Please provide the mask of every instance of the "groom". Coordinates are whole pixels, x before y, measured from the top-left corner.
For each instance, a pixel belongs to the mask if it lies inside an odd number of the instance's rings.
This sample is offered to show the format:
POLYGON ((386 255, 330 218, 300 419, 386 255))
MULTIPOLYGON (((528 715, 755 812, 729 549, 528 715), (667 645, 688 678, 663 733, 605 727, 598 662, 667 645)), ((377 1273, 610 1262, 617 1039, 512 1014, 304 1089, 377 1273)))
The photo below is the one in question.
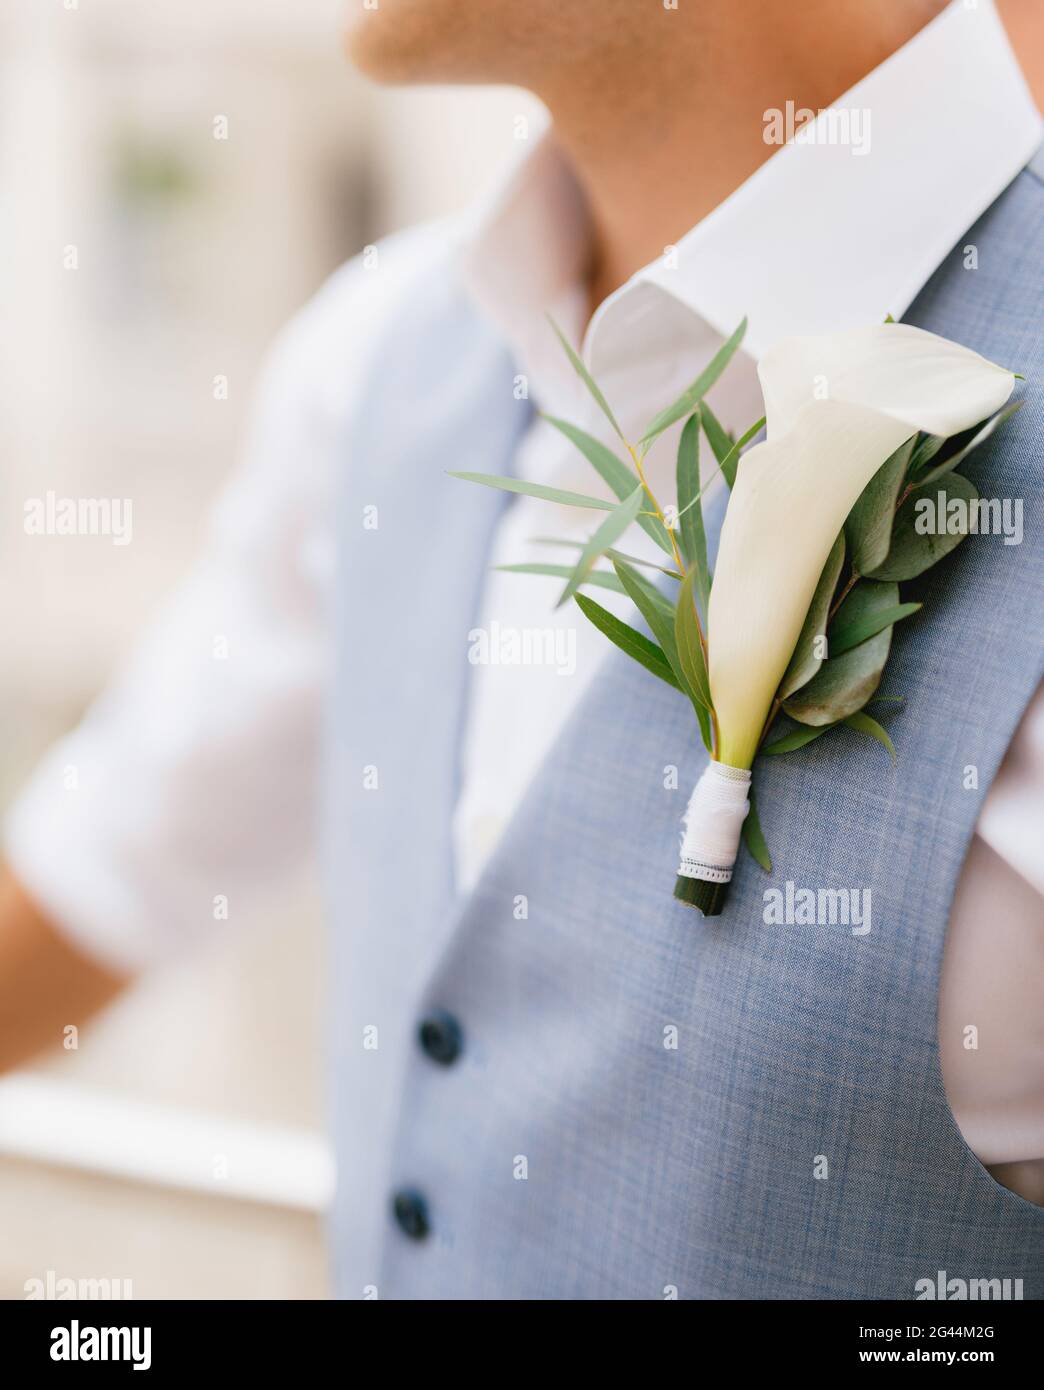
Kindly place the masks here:
MULTIPOLYGON (((547 311, 578 341, 627 434, 679 394, 746 313, 746 347, 710 399, 737 436, 762 413, 753 360, 781 338, 904 317, 1023 374, 1024 409, 968 462, 981 492, 1025 500, 1027 518, 1042 515, 1044 172, 1040 157, 1044 32, 1029 3, 832 0, 648 0, 385 0, 356 14, 347 39, 355 63, 382 80, 517 83, 545 100, 555 124, 477 217, 400 234, 340 271, 286 331, 273 355, 246 463, 216 513, 209 552, 112 689, 38 771, 9 816, 0 940, 0 1046, 12 1062, 102 1005, 128 976, 212 932, 215 894, 241 918, 310 843, 311 808, 321 805, 332 927, 333 1100, 340 1186, 331 1223, 340 1294, 352 1298, 913 1298, 935 1278, 1022 1280, 1026 1298, 1044 1295, 1041 983, 1044 979, 1044 883, 1040 880, 1043 562, 1032 520, 1022 547, 976 536, 929 578, 922 615, 896 632, 888 692, 902 697, 894 772, 871 741, 834 734, 758 772, 774 874, 741 858, 724 915, 708 922, 671 897, 679 815, 704 758, 681 696, 642 675, 538 582, 492 567, 559 556, 531 538, 584 539, 589 517, 447 480, 448 469, 501 473, 584 493, 598 482, 534 407, 598 430, 546 325, 547 311), (765 897, 792 885, 873 894, 871 932, 770 921, 765 897), (515 663, 525 635, 551 628, 569 661, 515 663), (805 139, 773 145, 788 112, 824 113, 805 139), (215 628, 227 636, 231 660, 211 659, 215 628)), ((669 496, 675 430, 654 446, 648 469, 669 496)))

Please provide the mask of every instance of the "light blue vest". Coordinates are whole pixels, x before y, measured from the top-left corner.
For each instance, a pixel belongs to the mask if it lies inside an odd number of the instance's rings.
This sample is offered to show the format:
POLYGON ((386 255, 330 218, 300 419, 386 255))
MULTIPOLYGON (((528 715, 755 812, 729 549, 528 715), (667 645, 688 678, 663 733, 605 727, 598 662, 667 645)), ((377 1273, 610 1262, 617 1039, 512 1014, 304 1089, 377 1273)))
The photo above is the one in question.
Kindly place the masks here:
POLYGON ((884 689, 906 698, 893 723, 901 757, 892 771, 875 742, 839 733, 758 769, 763 820, 777 868, 771 878, 742 856, 724 915, 709 922, 671 897, 680 815, 704 758, 688 702, 614 651, 536 778, 474 893, 454 894, 450 833, 468 692, 467 646, 502 496, 446 478, 447 468, 507 473, 529 408, 514 397, 512 362, 448 271, 419 290, 377 355, 365 407, 346 446, 338 623, 339 666, 329 726, 325 844, 332 908, 333 1081, 339 1186, 331 1233, 341 1295, 402 1298, 913 1298, 919 1279, 1022 1279, 1025 1298, 1044 1296, 1044 1212, 994 1182, 963 1141, 944 1096, 935 1026, 940 963, 955 884, 986 791, 1044 667, 1044 467, 1044 185, 1026 170, 951 253, 906 317, 1025 374, 1026 408, 966 466, 985 495, 1025 499, 1024 544, 975 537, 927 577, 925 611, 898 629, 884 689), (764 924, 764 889, 796 885, 872 888, 873 930, 764 924), (459 1052, 446 1019, 425 1051, 417 1027, 436 1009, 460 1026, 459 1052), (964 269, 961 246, 978 246, 978 270, 964 269), (363 529, 363 508, 377 505, 379 529, 363 529), (679 767, 678 790, 663 787, 668 764, 679 767), (966 765, 978 767, 978 789, 964 788, 966 765), (529 918, 516 921, 514 901, 525 894, 529 918))

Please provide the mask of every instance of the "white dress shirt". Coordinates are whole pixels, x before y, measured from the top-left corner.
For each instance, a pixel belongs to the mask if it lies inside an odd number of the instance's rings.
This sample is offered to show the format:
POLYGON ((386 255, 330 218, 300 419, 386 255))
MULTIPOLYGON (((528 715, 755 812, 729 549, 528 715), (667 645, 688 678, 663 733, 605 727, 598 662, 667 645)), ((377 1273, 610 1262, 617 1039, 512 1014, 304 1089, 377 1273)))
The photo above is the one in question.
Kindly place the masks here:
MULTIPOLYGON (((395 236, 381 246, 377 266, 344 266, 283 332, 265 373, 244 462, 216 509, 204 553, 132 658, 85 719, 45 759, 7 819, 6 854, 22 881, 80 948, 119 968, 135 969, 226 927, 214 914, 215 898, 227 898, 229 923, 242 923, 314 841, 319 730, 331 638, 326 619, 332 574, 332 515, 338 472, 352 463, 338 452, 382 324, 401 307, 417 272, 457 246, 470 290, 510 341, 536 404, 605 438, 602 423, 565 362, 544 318, 548 310, 577 341, 589 316, 584 278, 590 232, 579 186, 551 137, 545 137, 477 215, 395 236)), ((739 433, 763 413, 754 360, 779 338, 898 318, 951 248, 1034 154, 1042 126, 990 0, 971 9, 958 0, 835 105, 870 112, 870 151, 813 142, 785 145, 708 217, 598 308, 586 329, 585 356, 631 438, 692 379, 745 313, 750 321, 744 349, 709 398, 726 427, 739 433)), ((947 945, 940 1013, 944 1073, 956 1120, 976 1154, 1025 1195, 1044 1201, 1044 855, 1044 699, 1037 697, 989 794, 960 885, 947 945), (967 1023, 979 1027, 979 1050, 962 1047, 967 1023)), ((598 670, 608 644, 571 606, 552 609, 561 581, 493 571, 483 594, 481 625, 488 633, 554 629, 562 635, 555 662, 475 665, 464 751, 465 777, 454 823, 461 886, 473 884, 537 768, 598 670)), ((534 544, 534 536, 582 539, 590 529, 590 514, 519 497, 505 513, 494 541, 494 563, 566 560, 572 552, 534 544)), ((522 442, 516 466, 522 476, 578 491, 604 492, 589 466, 552 426, 537 418, 522 442)), ((648 473, 661 501, 672 502, 676 427, 653 446, 648 473)), ((598 600, 626 615, 624 599, 599 589, 598 600)), ((624 548, 655 555, 641 532, 624 548)))

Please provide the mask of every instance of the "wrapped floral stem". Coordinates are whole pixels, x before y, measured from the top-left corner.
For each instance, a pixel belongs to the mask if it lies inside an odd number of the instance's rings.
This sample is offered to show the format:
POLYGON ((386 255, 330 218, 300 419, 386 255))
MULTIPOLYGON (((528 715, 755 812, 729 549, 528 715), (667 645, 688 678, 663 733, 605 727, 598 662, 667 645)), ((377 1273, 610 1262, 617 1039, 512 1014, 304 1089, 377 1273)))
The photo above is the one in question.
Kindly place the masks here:
POLYGON ((750 809, 749 795, 751 770, 732 767, 712 759, 693 788, 684 818, 680 858, 674 893, 675 897, 701 910, 706 915, 717 915, 724 904, 740 844, 743 823, 750 809))

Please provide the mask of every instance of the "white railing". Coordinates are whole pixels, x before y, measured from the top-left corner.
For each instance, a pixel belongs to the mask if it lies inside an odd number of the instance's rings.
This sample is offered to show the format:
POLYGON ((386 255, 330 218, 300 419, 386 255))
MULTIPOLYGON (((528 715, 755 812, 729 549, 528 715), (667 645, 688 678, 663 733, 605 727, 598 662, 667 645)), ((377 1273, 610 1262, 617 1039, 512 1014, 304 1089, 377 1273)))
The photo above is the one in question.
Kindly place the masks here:
POLYGON ((334 1162, 327 1140, 315 1131, 250 1123, 200 1111, 153 1104, 72 1083, 25 1075, 14 1075, 0 1081, 0 1155, 218 1197, 320 1213, 328 1208, 334 1185, 334 1162))

